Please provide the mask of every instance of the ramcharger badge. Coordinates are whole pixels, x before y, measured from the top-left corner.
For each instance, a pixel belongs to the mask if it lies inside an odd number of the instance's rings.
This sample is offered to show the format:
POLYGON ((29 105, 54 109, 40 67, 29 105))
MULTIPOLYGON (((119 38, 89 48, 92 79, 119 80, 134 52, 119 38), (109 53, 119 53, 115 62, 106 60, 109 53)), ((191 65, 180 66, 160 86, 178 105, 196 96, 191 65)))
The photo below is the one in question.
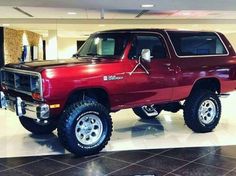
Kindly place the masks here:
POLYGON ((116 76, 115 75, 111 76, 104 76, 103 79, 105 81, 109 81, 120 80, 124 78, 120 76, 116 76))

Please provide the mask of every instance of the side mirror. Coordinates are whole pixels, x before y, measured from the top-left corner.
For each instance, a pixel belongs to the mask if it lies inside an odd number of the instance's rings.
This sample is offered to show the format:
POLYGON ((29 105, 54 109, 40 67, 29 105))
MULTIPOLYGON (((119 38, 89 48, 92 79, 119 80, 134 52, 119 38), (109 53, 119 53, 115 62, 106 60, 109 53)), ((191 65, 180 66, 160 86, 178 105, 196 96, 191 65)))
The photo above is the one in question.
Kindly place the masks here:
POLYGON ((142 49, 141 55, 141 59, 142 59, 147 62, 151 62, 151 57, 152 59, 151 54, 151 53, 150 49, 142 49))

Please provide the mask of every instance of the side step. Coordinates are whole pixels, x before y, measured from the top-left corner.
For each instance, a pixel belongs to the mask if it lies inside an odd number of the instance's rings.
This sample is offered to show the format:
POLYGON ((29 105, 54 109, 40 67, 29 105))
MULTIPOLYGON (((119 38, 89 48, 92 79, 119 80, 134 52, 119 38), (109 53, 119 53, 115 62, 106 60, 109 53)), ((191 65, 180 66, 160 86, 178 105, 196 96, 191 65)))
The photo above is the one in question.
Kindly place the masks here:
POLYGON ((226 98, 231 94, 223 93, 218 95, 220 98, 226 98))
POLYGON ((150 105, 152 106, 143 106, 141 107, 143 111, 144 111, 147 116, 155 116, 159 115, 159 112, 155 110, 157 109, 154 108, 154 105, 150 105))

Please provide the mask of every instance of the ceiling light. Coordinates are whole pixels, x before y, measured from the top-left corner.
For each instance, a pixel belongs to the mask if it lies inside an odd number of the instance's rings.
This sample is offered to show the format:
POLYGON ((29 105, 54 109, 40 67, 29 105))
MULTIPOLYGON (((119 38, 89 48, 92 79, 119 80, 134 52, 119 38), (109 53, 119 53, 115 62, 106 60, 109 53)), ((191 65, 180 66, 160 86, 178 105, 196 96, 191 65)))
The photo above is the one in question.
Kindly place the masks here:
POLYGON ((144 8, 150 8, 154 7, 154 4, 142 4, 141 7, 144 8))
POLYGON ((78 13, 74 12, 69 12, 66 14, 71 15, 76 15, 78 13))
POLYGON ((97 26, 102 27, 106 26, 104 25, 106 24, 100 24, 97 26))
POLYGON ((191 14, 191 12, 182 12, 181 15, 186 16, 192 15, 191 14))

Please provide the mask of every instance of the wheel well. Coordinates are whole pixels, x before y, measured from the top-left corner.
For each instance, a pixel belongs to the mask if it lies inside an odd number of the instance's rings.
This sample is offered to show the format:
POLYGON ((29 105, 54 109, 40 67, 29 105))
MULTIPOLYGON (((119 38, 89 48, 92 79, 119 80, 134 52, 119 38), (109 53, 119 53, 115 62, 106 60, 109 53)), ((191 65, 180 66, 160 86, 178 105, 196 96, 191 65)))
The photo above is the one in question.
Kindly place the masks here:
POLYGON ((108 93, 103 89, 99 88, 93 88, 89 89, 86 89, 78 90, 72 93, 68 99, 66 103, 66 107, 67 106, 71 104, 79 101, 80 100, 88 99, 95 100, 103 105, 107 108, 110 109, 110 105, 108 93))
POLYGON ((217 92, 215 93, 220 94, 221 91, 220 82, 217 78, 203 78, 205 79, 201 79, 197 81, 196 81, 191 91, 191 93, 197 90, 201 89, 205 89, 209 90, 213 92, 217 92))

